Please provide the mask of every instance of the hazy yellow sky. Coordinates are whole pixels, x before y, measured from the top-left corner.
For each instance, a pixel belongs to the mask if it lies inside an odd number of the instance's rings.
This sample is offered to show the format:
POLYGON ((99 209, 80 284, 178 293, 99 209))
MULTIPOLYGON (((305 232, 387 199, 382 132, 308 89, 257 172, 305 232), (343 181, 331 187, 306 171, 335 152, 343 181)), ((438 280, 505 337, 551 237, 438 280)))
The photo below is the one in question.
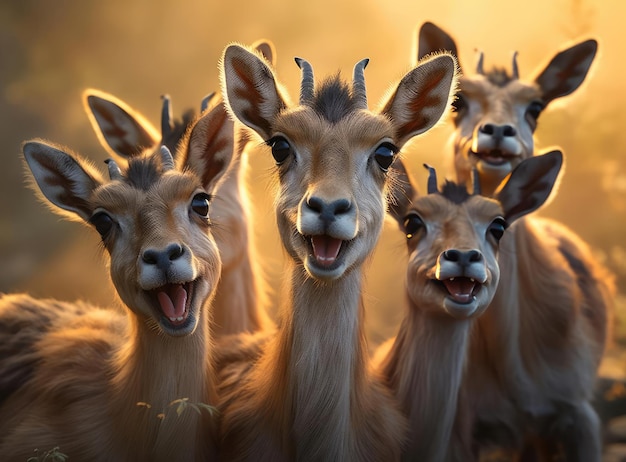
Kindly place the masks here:
MULTIPOLYGON (((529 78, 567 43, 593 37, 599 40, 599 53, 583 86, 575 93, 550 106, 541 117, 538 130, 539 148, 561 144, 568 160, 560 194, 544 213, 563 220, 600 251, 620 277, 621 290, 626 293, 626 146, 623 81, 626 75, 623 54, 626 3, 618 0, 601 1, 541 0, 508 1, 494 0, 470 1, 319 0, 312 2, 277 0, 212 1, 112 0, 105 2, 70 0, 33 0, 0 4, 0 134, 4 143, 0 185, 0 249, 4 264, 0 272, 0 291, 30 290, 39 295, 89 298, 104 304, 111 299, 94 233, 77 233, 78 225, 62 223, 34 199, 33 193, 24 186, 20 156, 20 142, 37 136, 65 144, 101 163, 107 156, 95 137, 82 108, 80 96, 84 88, 95 87, 118 95, 158 126, 161 93, 172 94, 175 114, 197 104, 204 95, 219 88, 216 65, 223 48, 232 41, 249 43, 264 36, 274 42, 278 52, 277 73, 293 97, 298 96, 299 72, 292 58, 300 55, 311 62, 318 77, 339 70, 349 76, 354 62, 369 56, 366 79, 371 102, 378 102, 392 82, 403 75, 413 62, 415 29, 428 19, 455 36, 463 68, 473 69, 477 48, 485 52, 485 66, 510 66, 512 51, 518 50, 521 78, 529 78)), ((402 314, 392 306, 401 303, 404 244, 393 226, 388 226, 368 277, 368 302, 373 308, 373 323, 402 314)), ((451 147, 448 141, 453 129, 452 123, 444 123, 410 145, 405 154, 415 168, 425 160, 443 168, 451 147)), ((268 184, 269 156, 256 151, 251 160, 251 179, 257 211, 261 217, 271 216, 271 194, 268 184)), ((276 242, 273 220, 258 219, 258 237, 266 252, 261 256, 271 277, 280 276, 282 251, 276 242)), ((379 337, 390 333, 388 327, 378 331, 379 337)))

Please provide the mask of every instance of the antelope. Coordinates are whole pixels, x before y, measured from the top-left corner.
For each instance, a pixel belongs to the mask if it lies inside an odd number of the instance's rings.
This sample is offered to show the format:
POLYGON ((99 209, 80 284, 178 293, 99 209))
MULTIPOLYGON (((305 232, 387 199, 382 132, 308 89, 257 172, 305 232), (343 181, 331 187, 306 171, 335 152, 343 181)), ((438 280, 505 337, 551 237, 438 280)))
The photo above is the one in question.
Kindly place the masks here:
MULTIPOLYGON (((459 87, 453 107, 453 121, 456 128, 454 139, 454 166, 458 182, 470 182, 473 167, 479 169, 482 192, 490 195, 507 174, 524 159, 534 155, 534 134, 540 114, 553 100, 572 94, 584 81, 597 52, 597 40, 589 39, 567 48, 555 55, 545 67, 536 71, 534 79, 527 81, 521 80, 517 60, 517 52, 513 53, 511 75, 504 68, 495 68, 488 72, 484 71, 484 56, 480 52, 475 74, 464 73, 459 80, 459 87)), ((420 28, 416 46, 418 59, 438 50, 446 50, 458 56, 457 47, 452 37, 434 24, 427 22, 420 28)))
POLYGON ((409 258, 406 274, 406 315, 400 326, 398 335, 381 346, 376 354, 375 362, 407 415, 409 423, 408 443, 403 452, 403 460, 419 461, 468 460, 468 454, 463 452, 463 446, 452 442, 459 394, 474 320, 486 310, 492 300, 499 282, 500 272, 497 259, 498 245, 507 228, 516 220, 540 207, 550 195, 561 167, 562 155, 558 150, 547 154, 525 160, 518 165, 492 198, 481 196, 477 181, 472 194, 468 193, 465 183, 458 184, 447 181, 439 191, 435 170, 430 168, 427 195, 419 196, 416 185, 399 159, 392 166, 398 172, 399 184, 390 208, 390 213, 406 236, 409 258))
POLYGON ((316 86, 311 65, 305 59, 295 58, 302 72, 299 105, 290 104, 270 65, 258 54, 234 43, 225 49, 220 70, 224 99, 232 116, 258 134, 272 150, 278 187, 275 205, 279 234, 289 259, 286 277, 288 288, 280 314, 277 334, 265 342, 257 358, 234 380, 227 378, 220 387, 221 453, 225 460, 320 460, 365 461, 398 460, 404 437, 404 419, 380 379, 368 370, 366 341, 363 328, 362 267, 377 242, 385 217, 388 170, 405 142, 435 125, 446 109, 456 71, 454 58, 446 54, 430 58, 406 74, 379 112, 368 111, 364 72, 368 59, 356 63, 351 87, 337 75, 316 86))
MULTIPOLYGON (((587 245, 570 230, 555 221, 533 217, 525 217, 513 225, 501 242, 499 261, 501 272, 500 284, 488 311, 478 320, 471 343, 468 369, 462 385, 471 410, 463 411, 472 418, 475 440, 484 448, 492 439, 518 453, 525 446, 534 446, 539 455, 547 460, 553 450, 563 451, 569 461, 596 461, 600 459, 599 420, 590 403, 598 367, 607 339, 614 289, 611 275, 596 261, 587 245)), ((534 155, 532 135, 539 113, 551 100, 572 93, 583 81, 596 52, 597 42, 589 40, 558 53, 531 84, 521 83, 515 58, 511 76, 501 69, 484 74, 481 57, 476 76, 462 78, 456 108, 455 168, 458 182, 466 181, 468 165, 475 164, 479 172, 483 192, 488 195, 493 192, 493 185, 522 159, 534 155), (489 151, 483 143, 490 131, 500 133, 502 143, 517 147, 489 151), (476 134, 474 142, 467 140, 476 134)), ((457 51, 453 39, 436 26, 426 22, 419 33, 418 57, 438 49, 457 51)))
MULTIPOLYGON (((271 330, 273 324, 265 309, 268 304, 267 296, 269 289, 263 278, 262 273, 252 240, 253 218, 249 212, 251 208, 245 183, 245 167, 244 150, 247 144, 246 133, 235 127, 231 121, 224 121, 232 126, 233 134, 236 138, 236 151, 229 171, 222 182, 212 205, 212 217, 219 225, 212 229, 222 260, 222 272, 213 303, 212 329, 217 337, 244 332, 271 330)), ((181 121, 172 120, 170 97, 164 96, 161 120, 161 134, 136 110, 112 95, 98 90, 88 89, 83 93, 84 107, 101 142, 112 154, 126 158, 132 158, 147 148, 153 148, 161 144, 168 146, 173 153, 193 119, 193 111, 184 113, 181 121)), ((270 41, 261 40, 252 45, 272 63, 276 54, 270 41)), ((228 117, 224 108, 223 117, 228 117)))
MULTIPOLYGON (((218 106, 206 111, 193 127, 176 161, 166 147, 129 159, 127 167, 108 160, 109 181, 84 158, 64 148, 37 139, 23 144, 23 154, 42 198, 59 214, 94 227, 110 257, 110 275, 125 309, 49 306, 53 323, 25 354, 38 356, 28 377, 0 407, 0 452, 4 461, 25 460, 36 450, 47 451, 55 447, 74 460, 115 461, 157 460, 206 460, 215 456, 215 421, 206 407, 215 404, 215 386, 210 354, 209 310, 221 269, 220 255, 210 231, 209 211, 212 195, 233 157, 232 127, 223 116, 223 109, 218 106)), ((6 314, 25 306, 46 310, 49 302, 35 300, 24 294, 3 296, 0 311, 6 314)), ((15 311, 18 321, 23 313, 15 311)))

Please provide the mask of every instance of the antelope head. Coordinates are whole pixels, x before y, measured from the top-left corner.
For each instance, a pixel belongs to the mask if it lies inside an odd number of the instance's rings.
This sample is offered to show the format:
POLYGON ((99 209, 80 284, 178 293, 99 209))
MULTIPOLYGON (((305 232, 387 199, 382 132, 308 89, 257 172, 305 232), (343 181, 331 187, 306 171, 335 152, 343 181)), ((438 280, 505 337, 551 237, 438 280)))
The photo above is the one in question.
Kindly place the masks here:
POLYGON ((299 104, 291 105, 280 90, 271 66, 255 52, 237 45, 231 45, 226 48, 222 61, 221 76, 226 103, 235 118, 256 132, 267 144, 275 161, 279 190, 276 201, 277 221, 283 244, 291 257, 305 268, 309 276, 321 280, 333 280, 362 263, 375 246, 384 221, 387 172, 405 142, 435 125, 447 108, 451 89, 455 81, 455 60, 445 54, 426 60, 405 76, 379 112, 368 110, 364 73, 368 60, 356 63, 352 82, 348 85, 337 76, 316 86, 312 67, 306 60, 295 58, 302 71, 302 81, 299 104))
POLYGON ((394 167, 399 179, 390 211, 405 235, 410 256, 407 271, 407 285, 408 295, 414 306, 432 313, 446 315, 462 319, 480 315, 490 303, 498 285, 500 273, 497 258, 498 244, 508 226, 517 219, 535 210, 543 204, 549 196, 557 179, 562 163, 561 151, 555 151, 522 161, 502 183, 492 198, 480 195, 478 181, 469 193, 465 185, 447 182, 439 189, 434 169, 429 168, 428 195, 419 195, 402 162, 397 161, 394 167))
MULTIPOLYGON (((483 66, 483 54, 479 54, 476 72, 465 72, 459 81, 459 89, 453 107, 453 119, 456 129, 454 140, 456 174, 458 182, 469 182, 474 166, 478 169, 484 194, 490 194, 508 173, 523 160, 534 154, 534 135, 539 116, 551 101, 574 92, 584 81, 597 51, 597 41, 587 40, 560 52, 530 80, 521 80, 517 60, 517 51, 513 54, 510 74, 504 69, 494 69, 485 73, 483 66)), ((448 34, 433 24, 427 22, 420 28, 418 36, 418 58, 438 50, 446 50, 458 56, 455 42, 448 34)))
POLYGON ((47 200, 55 211, 71 219, 81 221, 91 226, 100 234, 103 245, 110 257, 110 274, 120 298, 137 317, 166 334, 173 336, 183 336, 193 333, 206 300, 211 296, 220 274, 221 264, 216 246, 210 232, 209 209, 213 190, 230 163, 233 150, 232 143, 224 143, 224 139, 232 139, 232 125, 224 124, 221 107, 205 112, 194 126, 185 145, 175 162, 168 148, 164 147, 131 157, 126 165, 119 166, 113 159, 108 161, 108 181, 83 158, 61 147, 38 140, 26 142, 23 147, 25 159, 43 199, 47 200))

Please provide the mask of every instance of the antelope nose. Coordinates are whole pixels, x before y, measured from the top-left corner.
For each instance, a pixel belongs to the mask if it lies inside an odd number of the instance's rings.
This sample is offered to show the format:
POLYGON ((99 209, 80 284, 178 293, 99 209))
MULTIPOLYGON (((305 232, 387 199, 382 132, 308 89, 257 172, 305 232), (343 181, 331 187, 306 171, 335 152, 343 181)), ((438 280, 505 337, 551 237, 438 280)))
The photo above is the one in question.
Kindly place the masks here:
POLYGON ((307 199, 306 204, 308 208, 318 214, 319 219, 326 223, 332 223, 338 216, 346 214, 350 212, 352 208, 352 205, 350 201, 346 199, 340 199, 328 202, 316 196, 312 196, 307 199))
POLYGON ((505 137, 511 137, 516 136, 516 128, 509 124, 499 125, 490 123, 486 123, 488 124, 481 125, 479 129, 481 133, 488 135, 495 139, 501 140, 505 137))
POLYGON ((442 255, 443 259, 457 264, 462 267, 468 267, 470 264, 479 262, 483 260, 482 252, 474 249, 465 251, 454 249, 450 249, 443 252, 442 255))
POLYGON ((143 262, 149 265, 154 265, 164 271, 170 266, 170 264, 179 258, 184 254, 184 248, 179 244, 175 243, 169 245, 164 249, 159 250, 155 249, 147 249, 143 252, 142 257, 143 262))

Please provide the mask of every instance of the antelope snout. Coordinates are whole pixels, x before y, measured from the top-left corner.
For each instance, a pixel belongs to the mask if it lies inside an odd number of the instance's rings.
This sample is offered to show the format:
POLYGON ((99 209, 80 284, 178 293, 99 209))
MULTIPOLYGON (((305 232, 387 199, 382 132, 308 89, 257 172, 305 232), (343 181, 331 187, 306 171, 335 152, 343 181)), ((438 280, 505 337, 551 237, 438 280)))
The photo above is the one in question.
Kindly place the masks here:
POLYGON ((298 229, 304 235, 328 235, 337 239, 348 240, 355 237, 357 230, 357 209, 355 205, 351 200, 344 198, 328 200, 315 195, 311 195, 300 202, 298 221, 298 229))
POLYGON ((162 248, 145 248, 140 254, 138 263, 139 269, 139 280, 140 284, 144 290, 150 290, 164 285, 170 283, 184 283, 195 279, 195 273, 191 250, 186 246, 179 243, 171 243, 162 248))
POLYGON ((486 279, 486 270, 485 259, 483 255, 479 250, 475 249, 462 250, 458 249, 449 249, 440 253, 437 262, 437 279, 442 280, 450 278, 463 277, 471 278, 483 283, 486 279))

